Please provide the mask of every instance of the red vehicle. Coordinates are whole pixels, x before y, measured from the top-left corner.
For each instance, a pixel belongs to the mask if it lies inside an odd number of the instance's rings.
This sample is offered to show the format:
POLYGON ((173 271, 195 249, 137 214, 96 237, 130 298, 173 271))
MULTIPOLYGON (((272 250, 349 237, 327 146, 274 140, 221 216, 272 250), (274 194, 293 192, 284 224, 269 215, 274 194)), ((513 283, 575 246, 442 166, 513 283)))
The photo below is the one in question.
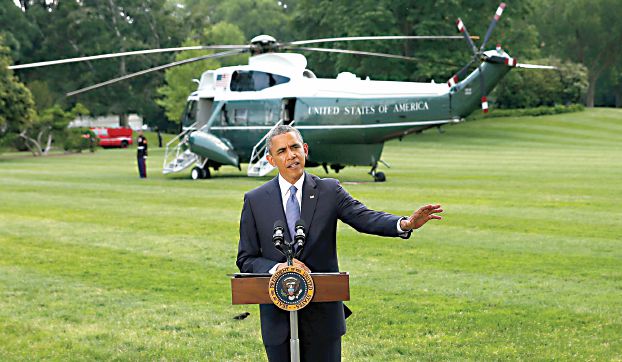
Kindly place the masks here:
POLYGON ((90 128, 96 134, 99 139, 99 145, 105 148, 114 147, 118 147, 125 148, 133 143, 132 134, 133 132, 131 128, 90 128))

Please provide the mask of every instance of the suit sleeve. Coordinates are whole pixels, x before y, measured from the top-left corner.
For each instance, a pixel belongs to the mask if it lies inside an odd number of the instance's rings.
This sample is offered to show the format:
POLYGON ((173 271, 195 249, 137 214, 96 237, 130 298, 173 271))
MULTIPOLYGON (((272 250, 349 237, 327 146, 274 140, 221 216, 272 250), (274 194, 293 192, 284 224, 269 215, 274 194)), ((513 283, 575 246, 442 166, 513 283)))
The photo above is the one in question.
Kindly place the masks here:
POLYGON ((236 263, 240 271, 244 273, 266 273, 275 265, 275 261, 262 257, 262 251, 250 200, 245 194, 243 207, 240 222, 240 235, 237 259, 236 263))
POLYGON ((401 217, 384 212, 377 211, 369 209, 364 204, 353 198, 337 181, 337 187, 336 191, 338 215, 338 218, 358 231, 364 233, 382 236, 403 236, 398 234, 397 224, 401 217))

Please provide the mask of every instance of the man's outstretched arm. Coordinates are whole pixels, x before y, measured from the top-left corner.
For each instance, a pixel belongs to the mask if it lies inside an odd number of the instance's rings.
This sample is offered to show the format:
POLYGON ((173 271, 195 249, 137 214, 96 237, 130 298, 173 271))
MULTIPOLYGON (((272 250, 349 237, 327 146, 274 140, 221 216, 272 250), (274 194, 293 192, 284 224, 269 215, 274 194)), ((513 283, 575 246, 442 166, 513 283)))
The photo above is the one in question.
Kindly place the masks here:
POLYGON ((426 205, 421 207, 417 210, 409 217, 400 221, 400 228, 405 231, 421 228, 424 225, 429 221, 435 219, 440 221, 442 217, 436 214, 444 212, 439 203, 435 205, 426 205))

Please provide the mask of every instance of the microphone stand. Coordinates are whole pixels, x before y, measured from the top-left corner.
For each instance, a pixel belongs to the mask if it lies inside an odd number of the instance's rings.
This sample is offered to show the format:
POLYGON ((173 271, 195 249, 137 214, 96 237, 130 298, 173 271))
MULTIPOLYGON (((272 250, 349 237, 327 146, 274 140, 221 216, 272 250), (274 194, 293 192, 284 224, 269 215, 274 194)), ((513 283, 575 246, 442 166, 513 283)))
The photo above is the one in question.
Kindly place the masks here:
MULTIPOLYGON (((295 238, 289 243, 285 241, 282 234, 277 234, 277 227, 280 227, 282 232, 282 226, 278 226, 278 221, 275 225, 275 233, 273 236, 273 241, 278 250, 286 257, 288 267, 293 265, 293 259, 300 255, 304 241, 305 240, 299 241, 295 238), (298 252, 293 251, 296 243, 300 243, 298 252), (277 242, 277 235, 281 239, 277 242)), ((289 311, 290 327, 290 358, 292 362, 300 362, 300 345, 298 333, 298 311, 289 311)), ((304 239, 304 229, 302 236, 304 239)))
MULTIPOLYGON (((300 345, 298 333, 298 311, 289 311, 290 327, 290 360, 293 362, 300 362, 300 345)), ((293 248, 294 242, 290 243, 285 243, 287 246, 286 250, 287 266, 293 266, 294 251, 293 248)))

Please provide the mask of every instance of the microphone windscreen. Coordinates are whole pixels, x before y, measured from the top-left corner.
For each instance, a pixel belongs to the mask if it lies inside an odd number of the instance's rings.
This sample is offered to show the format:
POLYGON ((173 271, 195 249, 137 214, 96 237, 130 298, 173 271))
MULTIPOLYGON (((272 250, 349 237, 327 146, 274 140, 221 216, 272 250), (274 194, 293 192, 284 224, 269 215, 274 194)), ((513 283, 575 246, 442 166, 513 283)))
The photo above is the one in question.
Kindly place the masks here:
POLYGON ((295 228, 298 228, 300 225, 305 231, 306 229, 306 222, 305 224, 304 220, 300 219, 297 222, 296 220, 295 228))
POLYGON ((276 220, 274 224, 274 229, 278 228, 285 229, 285 225, 284 221, 283 221, 279 219, 280 220, 276 220))

